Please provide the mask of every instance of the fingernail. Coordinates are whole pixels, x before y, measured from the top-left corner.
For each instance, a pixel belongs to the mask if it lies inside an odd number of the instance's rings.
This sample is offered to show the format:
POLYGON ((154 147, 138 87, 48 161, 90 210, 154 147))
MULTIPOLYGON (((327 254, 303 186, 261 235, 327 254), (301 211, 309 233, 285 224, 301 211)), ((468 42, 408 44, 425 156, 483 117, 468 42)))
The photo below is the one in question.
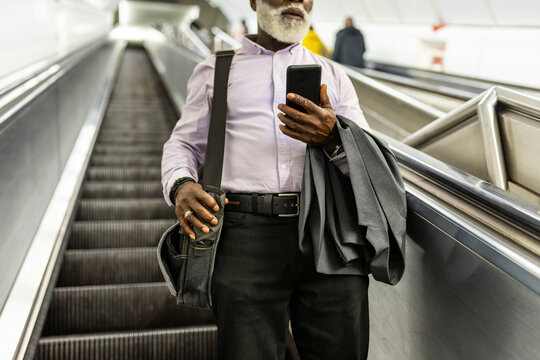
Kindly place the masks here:
POLYGON ((205 226, 203 226, 202 230, 203 232, 208 233, 209 232, 209 228, 205 226))
POLYGON ((292 93, 288 93, 290 94, 287 94, 287 98, 291 100, 294 99, 294 95, 292 93))
POLYGON ((278 107, 279 110, 283 110, 283 105, 281 104, 279 104, 278 107))
POLYGON ((216 225, 218 222, 218 220, 214 218, 214 219, 211 220, 211 224, 216 225))
POLYGON ((189 237, 193 240, 195 240, 195 235, 194 234, 190 234, 189 237))
POLYGON ((219 207, 217 204, 213 209, 213 211, 219 211, 219 207))

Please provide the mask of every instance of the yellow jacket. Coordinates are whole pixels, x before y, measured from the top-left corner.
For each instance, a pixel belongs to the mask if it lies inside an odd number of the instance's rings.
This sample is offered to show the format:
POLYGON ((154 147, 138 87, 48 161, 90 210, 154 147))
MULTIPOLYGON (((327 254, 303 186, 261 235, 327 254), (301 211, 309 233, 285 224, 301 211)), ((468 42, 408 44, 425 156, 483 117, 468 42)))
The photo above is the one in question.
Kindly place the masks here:
POLYGON ((303 41, 302 44, 304 46, 309 50, 314 53, 320 55, 328 55, 331 53, 330 52, 323 43, 313 29, 310 29, 303 41))

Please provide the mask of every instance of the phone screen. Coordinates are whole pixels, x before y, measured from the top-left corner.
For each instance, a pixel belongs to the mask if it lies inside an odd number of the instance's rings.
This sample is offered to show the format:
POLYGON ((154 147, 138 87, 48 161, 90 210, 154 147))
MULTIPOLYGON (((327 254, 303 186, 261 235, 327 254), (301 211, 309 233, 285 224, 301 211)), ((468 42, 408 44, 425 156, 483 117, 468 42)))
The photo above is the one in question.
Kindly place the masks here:
MULTIPOLYGON (((286 93, 294 93, 302 96, 310 100, 318 106, 320 103, 321 69, 321 65, 292 65, 287 68, 287 82, 286 93)), ((286 105, 296 109, 300 111, 305 112, 304 108, 286 99, 286 105)))

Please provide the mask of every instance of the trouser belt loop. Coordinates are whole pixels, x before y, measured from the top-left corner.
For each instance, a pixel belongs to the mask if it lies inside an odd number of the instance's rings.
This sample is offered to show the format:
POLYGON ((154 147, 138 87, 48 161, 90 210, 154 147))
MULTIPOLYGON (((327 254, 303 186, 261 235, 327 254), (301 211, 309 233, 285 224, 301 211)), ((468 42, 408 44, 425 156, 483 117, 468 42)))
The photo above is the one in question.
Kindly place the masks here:
POLYGON ((254 193, 251 196, 252 213, 256 214, 259 213, 258 206, 258 194, 254 193))
POLYGON ((269 215, 269 216, 273 215, 273 211, 272 204, 273 195, 271 194, 264 194, 263 197, 263 214, 265 215, 269 215))

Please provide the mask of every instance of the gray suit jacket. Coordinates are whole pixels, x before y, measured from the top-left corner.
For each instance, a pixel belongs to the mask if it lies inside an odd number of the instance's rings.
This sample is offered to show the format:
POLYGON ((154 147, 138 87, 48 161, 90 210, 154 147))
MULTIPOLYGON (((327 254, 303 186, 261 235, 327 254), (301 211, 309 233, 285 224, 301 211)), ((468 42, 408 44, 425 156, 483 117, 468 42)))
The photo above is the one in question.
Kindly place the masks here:
POLYGON ((306 156, 301 197, 299 225, 299 243, 301 251, 307 256, 314 258, 317 271, 326 274, 351 274, 358 275, 371 273, 376 280, 395 285, 400 280, 404 270, 404 258, 406 231, 406 201, 404 185, 395 158, 387 145, 346 118, 338 116, 337 125, 347 159, 349 170, 349 178, 343 175, 338 168, 330 164, 321 148, 308 146, 306 156))

